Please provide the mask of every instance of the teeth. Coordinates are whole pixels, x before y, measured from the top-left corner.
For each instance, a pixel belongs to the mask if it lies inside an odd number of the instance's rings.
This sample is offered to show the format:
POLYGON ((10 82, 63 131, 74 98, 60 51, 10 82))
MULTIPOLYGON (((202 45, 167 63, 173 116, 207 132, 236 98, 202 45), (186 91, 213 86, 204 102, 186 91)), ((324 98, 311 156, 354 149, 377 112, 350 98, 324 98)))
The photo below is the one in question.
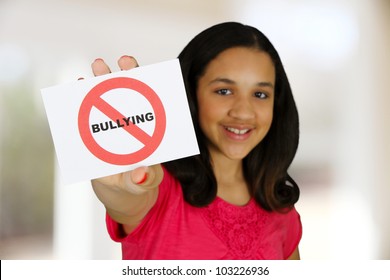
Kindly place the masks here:
POLYGON ((250 129, 245 129, 241 130, 234 128, 226 127, 227 130, 233 133, 240 135, 247 133, 249 130, 250 129))

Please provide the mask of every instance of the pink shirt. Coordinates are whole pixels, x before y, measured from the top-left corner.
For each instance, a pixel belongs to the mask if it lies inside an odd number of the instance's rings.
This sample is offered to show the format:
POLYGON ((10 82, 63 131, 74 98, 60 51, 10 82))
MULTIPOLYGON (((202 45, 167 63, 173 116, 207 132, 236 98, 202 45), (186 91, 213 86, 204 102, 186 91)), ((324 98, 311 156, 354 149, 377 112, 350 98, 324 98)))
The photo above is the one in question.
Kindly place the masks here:
POLYGON ((125 237, 120 237, 118 224, 107 215, 106 220, 108 232, 113 240, 122 243, 122 253, 123 259, 155 259, 159 260, 194 259, 287 259, 296 248, 301 238, 302 230, 299 214, 294 209, 286 214, 265 211, 252 199, 246 206, 237 206, 230 204, 218 197, 208 206, 199 208, 192 206, 184 200, 180 183, 164 169, 164 178, 159 188, 159 195, 156 203, 141 223, 132 233, 125 237))

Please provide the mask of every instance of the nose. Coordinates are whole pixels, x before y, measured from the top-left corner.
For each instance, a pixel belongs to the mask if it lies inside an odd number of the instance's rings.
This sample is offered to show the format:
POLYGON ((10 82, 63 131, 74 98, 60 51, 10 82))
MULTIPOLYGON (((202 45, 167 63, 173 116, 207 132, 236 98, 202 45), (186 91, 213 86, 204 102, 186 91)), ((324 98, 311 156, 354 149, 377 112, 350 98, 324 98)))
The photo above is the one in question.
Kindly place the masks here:
POLYGON ((251 119, 255 117, 255 111, 253 105, 249 97, 243 96, 239 96, 232 101, 231 109, 229 111, 229 116, 235 119, 240 120, 247 120, 251 119))

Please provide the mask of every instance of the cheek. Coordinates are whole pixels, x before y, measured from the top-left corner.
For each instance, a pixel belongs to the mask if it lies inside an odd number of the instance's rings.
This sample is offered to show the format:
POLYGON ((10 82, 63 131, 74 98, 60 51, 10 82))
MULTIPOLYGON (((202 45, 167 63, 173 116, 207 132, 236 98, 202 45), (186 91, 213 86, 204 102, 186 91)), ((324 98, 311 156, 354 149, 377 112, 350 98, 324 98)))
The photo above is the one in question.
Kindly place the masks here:
POLYGON ((271 127, 273 119, 273 108, 263 108, 258 115, 259 117, 259 121, 263 127, 267 128, 267 132, 270 127, 271 127))
POLYGON ((199 123, 202 129, 203 130, 207 129, 210 125, 212 123, 217 120, 217 116, 218 114, 216 108, 207 104, 203 104, 199 106, 199 123))
POLYGON ((208 122, 209 117, 207 113, 208 112, 206 104, 205 104, 200 100, 198 100, 198 119, 199 125, 202 131, 205 132, 205 128, 207 128, 206 124, 209 122, 209 120, 208 122))
POLYGON ((271 126, 273 119, 273 110, 271 109, 268 113, 265 118, 265 120, 269 125, 270 126, 271 126))
POLYGON ((208 126, 212 123, 218 120, 218 116, 220 115, 221 107, 214 103, 212 99, 208 98, 208 99, 203 96, 201 96, 198 100, 198 109, 199 123, 202 129, 207 129, 207 125, 208 126))

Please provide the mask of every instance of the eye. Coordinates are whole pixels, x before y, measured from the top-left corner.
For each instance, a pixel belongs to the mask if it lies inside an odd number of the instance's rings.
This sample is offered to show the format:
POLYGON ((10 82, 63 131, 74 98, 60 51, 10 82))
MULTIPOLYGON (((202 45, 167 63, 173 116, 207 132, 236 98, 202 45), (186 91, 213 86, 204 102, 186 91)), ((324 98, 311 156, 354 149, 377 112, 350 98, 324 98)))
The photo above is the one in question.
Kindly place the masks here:
POLYGON ((220 90, 216 90, 216 93, 220 95, 228 95, 232 94, 232 91, 228 89, 218 89, 220 90))
POLYGON ((264 99, 268 98, 268 94, 264 92, 255 92, 254 95, 255 97, 260 99, 264 99))

